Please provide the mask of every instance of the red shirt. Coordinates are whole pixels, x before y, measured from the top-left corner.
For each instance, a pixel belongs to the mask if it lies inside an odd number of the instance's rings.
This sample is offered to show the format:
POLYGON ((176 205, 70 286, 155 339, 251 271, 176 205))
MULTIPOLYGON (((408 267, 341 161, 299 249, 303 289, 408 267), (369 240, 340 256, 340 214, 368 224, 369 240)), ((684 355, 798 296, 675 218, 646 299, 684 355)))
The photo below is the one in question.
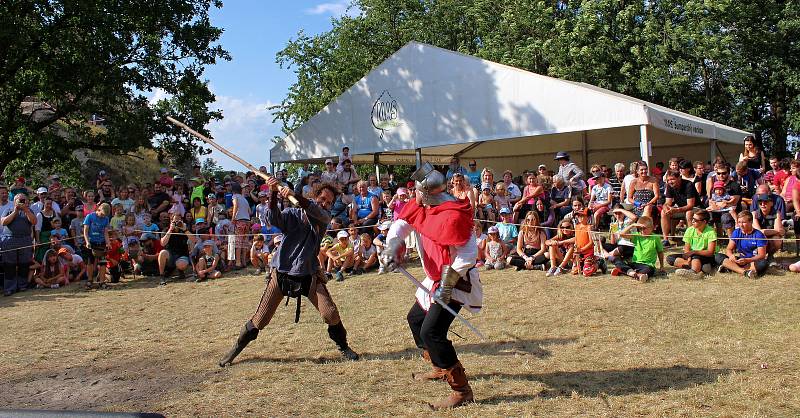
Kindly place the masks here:
POLYGON ((789 176, 790 174, 784 170, 779 170, 775 172, 775 173, 772 180, 772 184, 776 186, 780 192, 782 190, 784 183, 789 176))

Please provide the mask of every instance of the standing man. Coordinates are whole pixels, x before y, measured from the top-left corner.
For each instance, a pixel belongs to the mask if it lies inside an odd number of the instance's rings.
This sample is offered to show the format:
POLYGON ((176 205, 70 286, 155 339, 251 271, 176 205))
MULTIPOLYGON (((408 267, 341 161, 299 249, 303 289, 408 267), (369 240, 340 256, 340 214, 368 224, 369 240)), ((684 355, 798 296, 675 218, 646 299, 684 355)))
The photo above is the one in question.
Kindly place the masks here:
POLYGON ((298 298, 298 316, 300 296, 305 296, 317 308, 328 327, 328 334, 336 344, 343 357, 349 360, 358 360, 358 354, 351 350, 347 342, 347 333, 340 318, 338 310, 325 285, 326 279, 318 259, 321 242, 331 218, 327 211, 331 207, 339 192, 336 187, 328 183, 317 183, 311 193, 313 201, 293 193, 291 188, 278 186, 279 181, 271 176, 266 183, 271 188, 270 207, 268 213, 269 222, 284 232, 284 239, 271 260, 272 273, 257 309, 253 316, 244 325, 237 340, 232 348, 219 362, 221 367, 231 364, 234 359, 249 343, 257 338, 259 331, 268 325, 282 299, 286 296, 298 298), (279 193, 283 200, 295 195, 299 203, 299 207, 279 210, 277 204, 279 193))
POLYGON ((578 166, 570 161, 570 157, 568 153, 561 151, 556 154, 554 160, 558 162, 559 166, 557 174, 562 176, 568 185, 581 193, 586 188, 586 184, 583 179, 584 173, 578 166))
MULTIPOLYGON (((408 202, 397 219, 392 224, 386 238, 386 245, 381 256, 386 269, 390 271, 404 260, 404 241, 413 231, 421 236, 422 262, 426 277, 422 284, 428 291, 437 294, 441 301, 457 312, 463 307, 473 312, 479 312, 482 302, 482 288, 475 265, 478 249, 472 234, 472 209, 469 201, 457 199, 446 192, 446 178, 427 162, 410 177, 416 181, 416 199, 408 202)), ((432 300, 428 292, 418 288, 415 302, 406 316, 416 345, 423 350, 422 357, 431 362, 433 367, 431 372, 413 376, 418 380, 446 380, 453 391, 448 397, 430 405, 435 409, 451 408, 473 401, 473 393, 452 343, 447 337, 447 332, 455 317, 432 300)))
POLYGON ((664 248, 671 246, 669 237, 672 232, 674 223, 681 220, 685 220, 687 227, 691 225, 692 215, 692 211, 696 205, 699 198, 696 188, 692 182, 682 179, 679 172, 671 170, 667 172, 667 184, 665 194, 665 202, 661 211, 661 225, 663 238, 662 245, 664 248))
POLYGON ((9 296, 16 292, 26 290, 31 262, 33 258, 33 230, 36 223, 36 217, 30 209, 27 195, 19 191, 14 197, 13 205, 7 206, 0 214, 0 224, 8 231, 6 236, 0 242, 0 261, 2 261, 4 272, 4 296, 9 296))

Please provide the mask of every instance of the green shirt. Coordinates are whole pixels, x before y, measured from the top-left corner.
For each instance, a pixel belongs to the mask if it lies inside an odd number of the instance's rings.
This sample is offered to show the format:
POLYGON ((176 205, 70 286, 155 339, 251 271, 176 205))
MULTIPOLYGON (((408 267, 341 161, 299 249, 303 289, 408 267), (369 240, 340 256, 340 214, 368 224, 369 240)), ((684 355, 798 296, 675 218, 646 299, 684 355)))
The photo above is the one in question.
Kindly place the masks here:
POLYGON ((706 225, 705 229, 700 234, 695 227, 688 227, 683 238, 684 243, 689 243, 691 251, 699 251, 708 250, 710 242, 715 242, 717 239, 717 235, 714 229, 710 226, 706 225))
POLYGON ((658 253, 663 253, 663 246, 660 237, 656 236, 644 236, 638 233, 636 233, 631 235, 631 240, 634 244, 634 251, 632 259, 632 262, 641 264, 645 264, 655 268, 658 257, 658 253))

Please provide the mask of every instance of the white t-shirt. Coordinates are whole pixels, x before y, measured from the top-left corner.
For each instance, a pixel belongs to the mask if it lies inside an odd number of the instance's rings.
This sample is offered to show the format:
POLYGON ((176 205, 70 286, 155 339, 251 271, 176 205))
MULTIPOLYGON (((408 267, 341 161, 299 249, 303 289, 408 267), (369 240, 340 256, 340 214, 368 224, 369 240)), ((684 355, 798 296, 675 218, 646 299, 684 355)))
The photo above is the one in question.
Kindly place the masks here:
POLYGON ((359 253, 362 257, 362 258, 366 259, 370 258, 373 254, 376 254, 376 246, 371 244, 369 248, 364 248, 366 247, 360 245, 359 252, 359 253))
POLYGON ((631 183, 635 180, 635 176, 631 174, 629 174, 624 177, 623 182, 623 187, 625 191, 626 199, 632 201, 630 196, 627 195, 627 192, 631 183))
POLYGON ((130 213, 135 203, 136 202, 132 199, 128 198, 128 199, 123 200, 118 197, 112 200, 111 205, 112 207, 118 204, 122 205, 125 214, 126 213, 130 213))
POLYGON ((611 195, 613 191, 612 187, 608 183, 604 183, 602 186, 596 185, 592 187, 591 191, 595 196, 595 203, 608 203, 611 199, 611 195))
POLYGON ((59 260, 62 265, 63 266, 72 268, 77 267, 80 263, 84 262, 83 261, 82 257, 76 254, 72 254, 72 261, 68 262, 63 259, 59 257, 59 260))

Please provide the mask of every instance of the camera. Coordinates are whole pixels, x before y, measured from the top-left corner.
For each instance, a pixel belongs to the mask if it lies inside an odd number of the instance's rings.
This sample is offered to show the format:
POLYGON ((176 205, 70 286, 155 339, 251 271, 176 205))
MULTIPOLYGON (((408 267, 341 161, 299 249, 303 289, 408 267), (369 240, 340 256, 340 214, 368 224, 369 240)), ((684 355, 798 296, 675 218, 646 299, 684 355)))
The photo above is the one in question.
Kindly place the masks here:
POLYGON ((178 221, 176 222, 172 222, 172 224, 173 228, 181 230, 185 229, 184 228, 184 224, 182 221, 178 221))

